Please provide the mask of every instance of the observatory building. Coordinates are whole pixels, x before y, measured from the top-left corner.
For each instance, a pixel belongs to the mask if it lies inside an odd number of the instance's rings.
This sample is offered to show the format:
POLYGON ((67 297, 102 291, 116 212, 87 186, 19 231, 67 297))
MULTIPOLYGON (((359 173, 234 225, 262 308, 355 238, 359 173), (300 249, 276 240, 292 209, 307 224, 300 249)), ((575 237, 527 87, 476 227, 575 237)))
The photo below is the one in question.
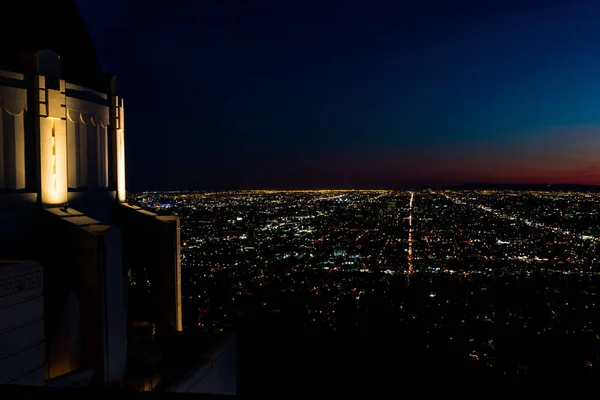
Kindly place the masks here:
POLYGON ((146 323, 161 331, 182 331, 179 235, 179 219, 175 216, 160 216, 127 204, 125 151, 126 133, 124 102, 115 78, 103 74, 86 27, 73 1, 47 2, 23 0, 2 7, 0 58, 0 384, 115 387, 122 386, 128 367, 128 328, 133 323, 146 323), (148 283, 141 301, 128 288, 129 277, 143 273, 148 283), (143 314, 132 308, 130 304, 143 304, 143 314), (136 320, 142 314, 144 321, 136 320))

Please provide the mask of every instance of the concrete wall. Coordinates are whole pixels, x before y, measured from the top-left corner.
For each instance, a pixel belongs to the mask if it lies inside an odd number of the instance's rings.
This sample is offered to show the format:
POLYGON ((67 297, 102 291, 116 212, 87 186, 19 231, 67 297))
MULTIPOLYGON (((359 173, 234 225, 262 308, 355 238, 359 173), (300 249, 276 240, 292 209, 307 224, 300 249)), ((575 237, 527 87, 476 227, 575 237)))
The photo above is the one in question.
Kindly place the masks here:
POLYGON ((47 359, 48 365, 48 378, 52 378, 81 369, 92 368, 95 373, 95 382, 103 386, 116 386, 120 384, 126 367, 126 324, 125 285, 123 273, 121 246, 121 233, 117 228, 103 224, 73 209, 65 211, 55 208, 44 210, 43 227, 48 235, 53 235, 47 240, 46 252, 48 259, 44 261, 48 283, 46 328, 48 347, 47 359))
POLYGON ((86 228, 93 234, 97 236, 99 246, 103 253, 98 261, 104 279, 100 299, 103 304, 104 312, 102 323, 104 327, 104 352, 103 359, 105 371, 105 385, 109 387, 120 386, 126 370, 127 355, 126 346, 127 335, 126 318, 125 284, 122 261, 122 236, 119 229, 111 226, 103 225, 93 225, 86 228))
POLYGON ((159 216, 155 214, 127 204, 121 204, 116 208, 115 222, 123 231, 124 259, 125 268, 135 270, 146 269, 150 283, 151 298, 154 320, 158 327, 170 326, 179 331, 182 331, 181 292, 180 235, 179 218, 175 216, 159 216))
POLYGON ((44 360, 44 313, 43 290, 43 273, 41 265, 35 262, 8 262, 0 261, 0 384, 7 383, 30 385, 44 385, 45 381, 44 360))

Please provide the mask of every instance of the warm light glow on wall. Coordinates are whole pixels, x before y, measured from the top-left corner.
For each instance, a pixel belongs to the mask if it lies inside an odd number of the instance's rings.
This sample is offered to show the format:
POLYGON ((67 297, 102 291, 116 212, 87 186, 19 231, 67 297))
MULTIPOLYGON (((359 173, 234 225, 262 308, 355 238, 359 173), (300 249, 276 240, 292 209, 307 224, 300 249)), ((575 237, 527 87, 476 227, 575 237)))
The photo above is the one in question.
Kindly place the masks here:
POLYGON ((65 121, 58 118, 42 118, 40 120, 40 140, 41 162, 41 185, 42 203, 46 205, 52 205, 63 204, 67 202, 67 171, 66 148, 66 125, 65 121))
POLYGON ((55 121, 56 120, 52 119, 52 144, 51 142, 52 150, 52 163, 53 185, 53 189, 55 192, 57 188, 56 183, 56 138, 55 121))
POLYGON ((121 128, 116 131, 117 170, 117 197, 120 202, 126 202, 125 172, 125 153, 124 132, 121 128))

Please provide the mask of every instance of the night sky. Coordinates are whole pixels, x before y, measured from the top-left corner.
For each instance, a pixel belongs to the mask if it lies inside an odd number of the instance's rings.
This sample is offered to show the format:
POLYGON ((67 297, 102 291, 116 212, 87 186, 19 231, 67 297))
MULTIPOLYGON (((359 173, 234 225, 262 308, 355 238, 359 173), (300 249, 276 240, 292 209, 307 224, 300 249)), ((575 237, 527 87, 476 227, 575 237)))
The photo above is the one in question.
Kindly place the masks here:
POLYGON ((118 74, 125 97, 128 189, 329 188, 399 188, 408 185, 450 184, 473 182, 600 184, 600 2, 596 0, 494 1, 401 0, 391 1, 228 1, 77 0, 106 72, 118 74))

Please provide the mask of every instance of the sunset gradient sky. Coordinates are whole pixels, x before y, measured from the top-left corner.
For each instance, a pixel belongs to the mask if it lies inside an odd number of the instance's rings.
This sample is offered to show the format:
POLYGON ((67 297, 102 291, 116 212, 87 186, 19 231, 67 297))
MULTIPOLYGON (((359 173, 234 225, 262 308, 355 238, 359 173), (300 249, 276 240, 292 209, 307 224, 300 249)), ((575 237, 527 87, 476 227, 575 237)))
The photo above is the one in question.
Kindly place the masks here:
POLYGON ((129 187, 136 189, 198 188, 203 189, 250 188, 365 188, 476 182, 600 184, 600 2, 587 0, 505 1, 443 0, 397 1, 194 1, 78 0, 106 71, 119 75, 126 100, 129 187))

